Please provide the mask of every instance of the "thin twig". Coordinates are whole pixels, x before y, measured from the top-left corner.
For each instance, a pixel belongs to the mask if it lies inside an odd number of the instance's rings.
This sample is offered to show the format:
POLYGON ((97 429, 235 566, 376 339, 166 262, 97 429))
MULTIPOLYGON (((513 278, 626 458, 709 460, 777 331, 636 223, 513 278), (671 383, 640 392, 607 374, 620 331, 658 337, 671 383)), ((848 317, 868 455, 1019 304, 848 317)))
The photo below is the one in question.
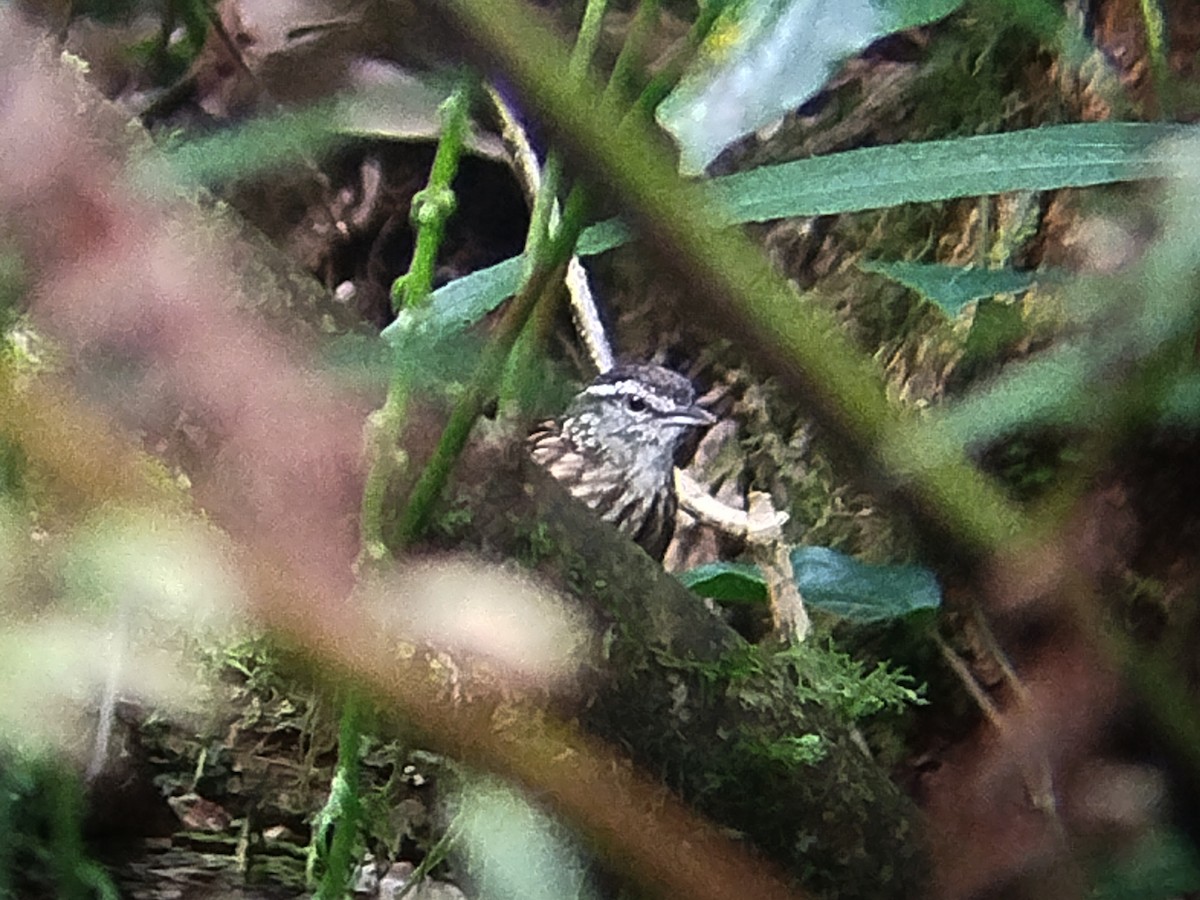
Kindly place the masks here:
MULTIPOLYGON (((565 281, 573 320, 578 334, 591 362, 598 372, 608 371, 614 363, 611 346, 603 327, 586 272, 577 255, 571 254, 565 281)), ((512 156, 515 172, 532 207, 536 206, 538 198, 543 195, 541 166, 525 129, 502 96, 489 85, 486 92, 501 122, 502 137, 512 156)), ((559 215, 556 203, 550 211, 552 228, 557 226, 559 215)))

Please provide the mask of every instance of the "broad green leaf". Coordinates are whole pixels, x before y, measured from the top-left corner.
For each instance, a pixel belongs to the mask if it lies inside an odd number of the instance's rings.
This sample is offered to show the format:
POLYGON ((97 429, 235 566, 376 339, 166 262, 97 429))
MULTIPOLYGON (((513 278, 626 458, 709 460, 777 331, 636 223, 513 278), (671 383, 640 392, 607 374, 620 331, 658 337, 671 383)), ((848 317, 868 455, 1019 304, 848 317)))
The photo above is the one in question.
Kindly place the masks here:
MULTIPOLYGON (((882 621, 903 617, 917 610, 939 607, 940 589, 930 570, 914 565, 870 565, 825 547, 796 547, 790 553, 797 586, 806 605, 861 623, 882 621)), ((766 582, 759 567, 742 563, 718 562, 698 567, 680 575, 680 581, 699 595, 730 603, 762 604, 767 602, 766 582)))
POLYGON ((963 0, 746 0, 729 5, 717 20, 696 59, 672 94, 661 104, 656 114, 663 127, 675 137, 681 148, 681 169, 688 174, 699 174, 730 143, 803 104, 825 84, 836 65, 880 37, 896 31, 942 18, 959 7, 963 0))
MULTIPOLYGON (((432 293, 432 304, 417 318, 403 311, 396 321, 383 330, 382 336, 389 341, 441 339, 472 324, 494 309, 519 288, 524 259, 518 256, 453 281, 432 293)), ((614 218, 591 226, 581 236, 577 249, 579 256, 598 255, 630 240, 630 233, 625 225, 614 218)))
POLYGON ((1022 272, 1010 269, 983 269, 902 261, 864 261, 859 264, 860 269, 887 277, 917 292, 940 307, 951 317, 956 316, 968 303, 1000 294, 1014 294, 1026 291, 1040 280, 1061 279, 1062 276, 1038 272, 1022 272))
POLYGON ((941 600, 940 588, 932 572, 917 565, 871 565, 825 547, 797 547, 790 553, 796 581, 806 605, 861 623, 876 622, 900 618, 918 610, 939 607, 941 600))
POLYGON ((727 603, 764 604, 768 600, 765 580, 760 570, 754 565, 731 562, 716 562, 697 567, 680 574, 678 579, 696 594, 727 603))
MULTIPOLYGON (((704 212, 720 226, 795 216, 821 215, 1022 190, 1047 190, 1162 177, 1164 164, 1174 159, 1171 149, 1158 146, 1161 141, 1200 134, 1200 127, 1109 122, 1059 126, 953 140, 869 148, 764 167, 710 181, 718 207, 704 212)), ((435 333, 467 326, 497 306, 516 290, 522 268, 519 256, 452 282, 433 293, 433 311, 424 327, 435 333)), ((629 240, 629 230, 614 219, 587 228, 578 247, 581 257, 603 252, 629 240)), ((388 340, 396 340, 407 326, 397 322, 383 331, 388 340)))

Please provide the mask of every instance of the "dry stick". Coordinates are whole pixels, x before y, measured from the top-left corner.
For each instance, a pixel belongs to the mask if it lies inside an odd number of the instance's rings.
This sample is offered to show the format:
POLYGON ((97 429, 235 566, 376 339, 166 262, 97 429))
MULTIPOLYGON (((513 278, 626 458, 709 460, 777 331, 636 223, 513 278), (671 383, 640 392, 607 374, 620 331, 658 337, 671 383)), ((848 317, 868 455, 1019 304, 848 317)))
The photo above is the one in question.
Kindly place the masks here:
MULTIPOLYGON (((536 157, 528 143, 523 128, 519 128, 520 139, 534 157, 533 169, 537 186, 529 234, 525 250, 526 277, 540 261, 544 245, 558 236, 562 223, 557 199, 562 183, 562 160, 558 148, 551 146, 544 173, 536 166, 536 157)), ((584 270, 573 250, 566 272, 573 319, 594 366, 601 372, 607 371, 613 364, 611 345, 605 336, 584 270)), ((582 83, 590 69, 599 41, 608 0, 588 0, 576 40, 568 58, 567 77, 571 83, 582 83)), ((528 336, 528 346, 533 353, 544 342, 535 327, 528 336)), ((521 364, 521 347, 519 343, 517 365, 521 364)), ((578 236, 577 230, 572 245, 578 236)))
MULTIPOLYGON (((613 367, 614 361, 611 345, 604 331, 596 303, 587 278, 587 273, 575 253, 569 261, 565 280, 573 321, 591 362, 598 372, 604 372, 613 367)), ((486 91, 501 122, 502 136, 512 155, 516 173, 529 202, 534 206, 542 192, 542 180, 541 167, 525 130, 504 99, 494 88, 487 86, 486 91)), ((550 215, 551 227, 558 227, 559 217, 556 207, 550 215)))

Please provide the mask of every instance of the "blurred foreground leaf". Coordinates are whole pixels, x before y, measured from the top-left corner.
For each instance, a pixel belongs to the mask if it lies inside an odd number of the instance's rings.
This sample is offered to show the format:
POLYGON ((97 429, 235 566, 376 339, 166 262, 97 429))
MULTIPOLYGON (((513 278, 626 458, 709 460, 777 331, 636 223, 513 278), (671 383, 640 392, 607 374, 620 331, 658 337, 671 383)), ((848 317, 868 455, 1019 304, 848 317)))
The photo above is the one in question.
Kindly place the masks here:
POLYGON ((942 18, 961 6, 962 0, 747 0, 727 4, 705 41, 698 56, 673 93, 659 106, 658 120, 681 146, 681 169, 688 174, 699 174, 728 144, 794 110, 821 89, 838 63, 882 36, 942 18))
POLYGON ((455 825, 461 828, 462 845, 473 880, 479 885, 480 896, 493 900, 560 900, 564 898, 591 899, 594 895, 586 883, 584 866, 577 850, 566 842, 564 829, 547 816, 530 805, 521 795, 498 782, 479 780, 464 791, 455 825))
POLYGON ((1160 830, 1148 834, 1126 853, 1108 861, 1096 879, 1096 887, 1091 896, 1097 900, 1160 900, 1192 894, 1200 888, 1200 858, 1193 843, 1175 830, 1160 830))

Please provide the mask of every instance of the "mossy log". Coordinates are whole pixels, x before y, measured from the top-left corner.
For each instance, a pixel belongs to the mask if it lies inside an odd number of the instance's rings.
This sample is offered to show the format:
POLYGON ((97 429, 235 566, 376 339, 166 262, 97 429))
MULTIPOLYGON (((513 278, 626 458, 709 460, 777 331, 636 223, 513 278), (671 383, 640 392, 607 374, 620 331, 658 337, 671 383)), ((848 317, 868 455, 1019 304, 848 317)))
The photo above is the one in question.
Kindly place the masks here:
MULTIPOLYGON (((624 536, 597 518, 528 460, 488 466, 486 480, 462 476, 452 503, 471 511, 470 524, 452 536, 456 546, 471 542, 488 555, 522 560, 585 606, 592 619, 604 623, 600 669, 576 715, 587 730, 628 752, 635 761, 716 822, 743 835, 789 870, 804 888, 829 898, 917 897, 926 875, 917 810, 852 737, 850 726, 831 711, 797 701, 793 674, 765 653, 757 653, 699 599, 624 536), (773 749, 793 746, 797 738, 819 735, 820 759, 800 763, 773 749)), ((468 461, 463 471, 484 471, 468 461)))

